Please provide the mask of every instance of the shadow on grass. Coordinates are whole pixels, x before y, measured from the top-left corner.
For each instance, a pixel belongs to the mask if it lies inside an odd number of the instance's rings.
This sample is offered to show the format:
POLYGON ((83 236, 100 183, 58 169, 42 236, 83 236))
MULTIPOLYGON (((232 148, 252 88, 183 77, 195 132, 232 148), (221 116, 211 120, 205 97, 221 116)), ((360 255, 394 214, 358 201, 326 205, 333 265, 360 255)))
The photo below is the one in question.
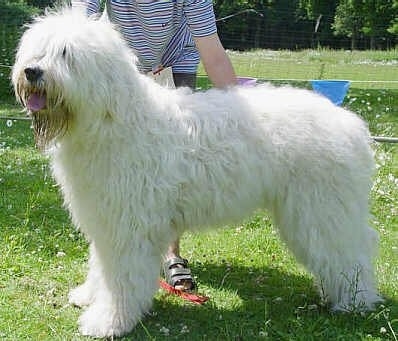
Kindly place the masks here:
POLYGON ((364 314, 354 313, 350 314, 332 313, 325 307, 319 305, 319 298, 314 288, 312 280, 304 274, 302 276, 282 271, 275 267, 255 268, 207 263, 203 264, 192 264, 192 271, 200 277, 199 290, 210 296, 210 300, 200 307, 165 293, 156 296, 152 315, 145 318, 125 340, 137 339, 176 340, 254 340, 258 339, 281 340, 357 340, 380 335, 380 331, 386 329, 385 339, 389 339, 387 326, 391 316, 398 313, 398 302, 390 301, 380 307, 373 313, 364 314))

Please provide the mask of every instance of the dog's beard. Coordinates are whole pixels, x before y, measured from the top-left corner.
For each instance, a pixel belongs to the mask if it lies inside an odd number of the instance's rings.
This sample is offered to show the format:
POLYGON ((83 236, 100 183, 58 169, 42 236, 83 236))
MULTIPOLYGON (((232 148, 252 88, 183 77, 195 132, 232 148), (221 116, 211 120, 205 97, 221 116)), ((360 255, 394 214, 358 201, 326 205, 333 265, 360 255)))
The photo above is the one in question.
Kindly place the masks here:
POLYGON ((34 133, 36 145, 39 149, 43 150, 56 140, 58 138, 63 136, 68 129, 70 117, 69 111, 64 104, 63 97, 59 91, 47 91, 43 86, 43 81, 34 86, 23 79, 21 81, 17 83, 16 92, 20 101, 26 109, 28 114, 32 119, 32 125, 34 133))
POLYGON ((64 135, 68 129, 69 117, 68 111, 58 108, 58 110, 54 110, 55 108, 50 110, 48 109, 36 112, 31 112, 32 119, 32 123, 36 144, 39 149, 45 149, 45 147, 49 145, 56 140, 56 138, 64 135))

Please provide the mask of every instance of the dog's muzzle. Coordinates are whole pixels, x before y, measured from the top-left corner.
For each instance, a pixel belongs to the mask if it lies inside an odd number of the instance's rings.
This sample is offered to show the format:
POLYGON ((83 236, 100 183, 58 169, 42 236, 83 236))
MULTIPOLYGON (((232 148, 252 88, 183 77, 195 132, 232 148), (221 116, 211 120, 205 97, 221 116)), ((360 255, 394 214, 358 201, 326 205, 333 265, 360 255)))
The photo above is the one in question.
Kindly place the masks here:
POLYGON ((25 80, 25 90, 24 102, 27 109, 31 112, 37 112, 45 108, 47 100, 46 94, 42 87, 43 81, 43 70, 37 66, 30 66, 23 69, 24 76, 25 80))
POLYGON ((64 135, 68 128, 68 122, 70 117, 69 112, 64 105, 62 94, 57 92, 47 93, 47 86, 54 90, 53 83, 47 84, 52 80, 48 78, 47 72, 36 64, 30 64, 21 69, 15 88, 16 92, 19 97, 22 104, 26 107, 28 114, 32 119, 32 124, 35 135, 36 144, 40 149, 44 149, 48 144, 56 138, 64 135))

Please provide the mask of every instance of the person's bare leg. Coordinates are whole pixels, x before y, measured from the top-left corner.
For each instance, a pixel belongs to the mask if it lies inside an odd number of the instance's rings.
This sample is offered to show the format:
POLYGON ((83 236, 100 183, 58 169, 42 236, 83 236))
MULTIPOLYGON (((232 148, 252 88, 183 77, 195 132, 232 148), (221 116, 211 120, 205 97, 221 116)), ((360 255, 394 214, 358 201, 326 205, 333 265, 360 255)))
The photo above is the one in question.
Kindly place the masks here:
MULTIPOLYGON (((179 238, 169 245, 164 261, 164 270, 166 279, 170 285, 172 285, 177 289, 187 291, 193 290, 195 287, 195 283, 189 269, 187 265, 187 261, 182 258, 180 254, 180 247, 179 238), (175 279, 177 279, 174 285, 170 282, 173 281, 169 278, 173 277, 173 273, 175 279), (182 269, 184 270, 179 270, 172 272, 172 269, 182 269)), ((176 87, 188 87, 195 91, 196 83, 196 73, 191 74, 185 73, 173 73, 173 80, 176 87)))
POLYGON ((169 245, 168 250, 166 256, 166 260, 175 257, 180 257, 180 244, 179 239, 178 239, 169 245))

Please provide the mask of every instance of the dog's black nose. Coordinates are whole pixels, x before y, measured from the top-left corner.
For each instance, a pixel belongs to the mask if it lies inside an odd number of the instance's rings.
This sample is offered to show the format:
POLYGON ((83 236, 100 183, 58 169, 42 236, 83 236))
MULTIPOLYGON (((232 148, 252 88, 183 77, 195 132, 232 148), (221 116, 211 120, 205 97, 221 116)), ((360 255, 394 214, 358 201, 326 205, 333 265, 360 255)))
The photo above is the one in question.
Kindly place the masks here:
POLYGON ((41 76, 42 76, 43 72, 39 67, 28 67, 24 69, 24 72, 27 80, 31 82, 37 81, 41 76))

